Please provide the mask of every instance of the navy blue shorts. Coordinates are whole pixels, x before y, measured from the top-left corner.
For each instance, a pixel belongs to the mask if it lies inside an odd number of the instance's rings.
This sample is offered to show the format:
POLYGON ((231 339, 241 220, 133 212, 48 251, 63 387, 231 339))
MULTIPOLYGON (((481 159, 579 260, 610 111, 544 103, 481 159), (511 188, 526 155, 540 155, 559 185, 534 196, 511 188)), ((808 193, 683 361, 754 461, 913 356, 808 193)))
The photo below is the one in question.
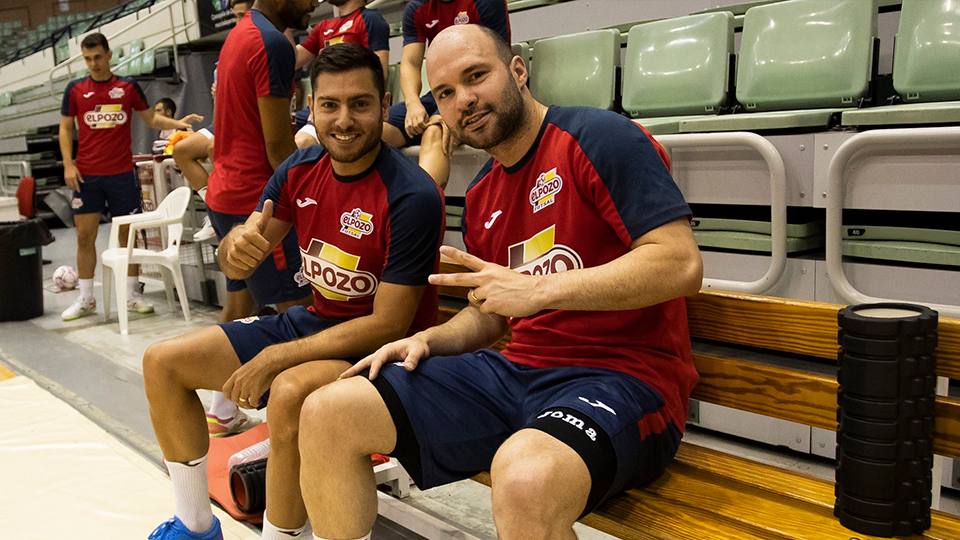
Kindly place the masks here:
MULTIPOLYGON (((218 325, 223 329, 242 365, 249 362, 266 347, 276 344, 288 342, 316 334, 343 321, 318 317, 304 307, 298 305, 292 307, 283 314, 261 317, 250 317, 218 325)), ((258 408, 264 408, 269 397, 269 391, 259 399, 258 408)))
MULTIPOLYGON (((421 141, 422 136, 410 137, 405 130, 405 118, 407 110, 405 102, 390 107, 387 123, 397 128, 402 134, 405 140, 405 147, 419 145, 421 141)), ((419 99, 429 116, 436 114, 438 109, 437 105, 432 93, 428 93, 419 99)))
MULTIPOLYGON (((297 235, 293 228, 273 251, 248 278, 241 280, 227 278, 226 287, 229 292, 236 292, 249 288, 254 298, 261 306, 298 300, 312 293, 306 281, 299 279, 301 260, 297 235)), ((208 207, 207 211, 219 242, 237 225, 245 223, 249 216, 219 213, 208 207)))
POLYGON ((112 216, 120 216, 138 213, 142 210, 142 193, 140 183, 132 170, 124 173, 114 175, 94 176, 82 175, 83 181, 80 185, 80 192, 74 191, 71 206, 73 214, 103 213, 108 207, 112 216))
POLYGON ((646 384, 628 375, 610 370, 578 367, 534 368, 513 363, 497 352, 485 350, 453 357, 434 357, 421 362, 412 373, 396 364, 385 365, 380 376, 373 381, 389 409, 399 436, 393 453, 422 490, 471 477, 489 469, 497 449, 514 433, 527 427, 544 431, 577 451, 591 472, 592 486, 583 514, 589 513, 618 492, 648 483, 659 477, 673 459, 681 440, 681 430, 668 422, 665 430, 642 437, 637 423, 647 414, 655 414, 665 405, 662 397, 646 384))

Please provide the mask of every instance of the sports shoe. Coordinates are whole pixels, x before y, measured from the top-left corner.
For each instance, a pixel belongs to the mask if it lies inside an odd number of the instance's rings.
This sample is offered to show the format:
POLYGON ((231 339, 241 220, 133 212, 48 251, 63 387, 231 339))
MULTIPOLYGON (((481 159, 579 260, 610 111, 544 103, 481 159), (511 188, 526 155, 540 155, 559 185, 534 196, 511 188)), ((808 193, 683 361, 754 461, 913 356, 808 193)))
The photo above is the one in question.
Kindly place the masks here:
POLYGON ((202 225, 201 229, 194 234, 193 238, 195 242, 200 242, 214 238, 216 235, 214 230, 211 224, 209 217, 205 215, 203 218, 202 225))
POLYGON ((213 524, 208 531, 202 533, 195 533, 187 528, 178 517, 174 517, 162 523, 148 536, 148 540, 223 540, 223 535, 221 529, 220 523, 216 516, 213 517, 213 524))
POLYGON ((141 314, 147 314, 154 313, 154 307, 145 300, 141 296, 137 295, 127 300, 127 307, 128 311, 135 311, 141 314))
POLYGON ((255 417, 248 416, 243 412, 238 410, 235 416, 231 418, 225 419, 220 418, 210 413, 206 413, 209 437, 216 438, 229 436, 241 433, 250 429, 259 424, 261 420, 255 417))
POLYGON ((78 297, 72 305, 62 312, 61 317, 63 321, 71 321, 89 315, 96 313, 96 301, 94 298, 86 299, 78 297))

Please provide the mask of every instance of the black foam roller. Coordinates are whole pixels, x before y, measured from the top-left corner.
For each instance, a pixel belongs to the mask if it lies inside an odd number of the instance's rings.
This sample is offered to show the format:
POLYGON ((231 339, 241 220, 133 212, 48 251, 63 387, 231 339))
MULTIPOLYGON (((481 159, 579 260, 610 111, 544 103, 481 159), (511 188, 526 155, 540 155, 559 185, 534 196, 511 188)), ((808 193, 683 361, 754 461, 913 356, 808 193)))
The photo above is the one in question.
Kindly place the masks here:
POLYGON ((265 478, 267 458, 256 460, 236 465, 230 470, 230 488, 232 497, 238 508, 245 513, 252 514, 265 510, 265 478))
POLYGON ((894 337, 903 334, 915 334, 932 332, 936 330, 937 324, 937 312, 925 306, 896 303, 878 303, 852 306, 841 309, 838 313, 839 327, 862 336, 885 337, 894 337), (901 318, 881 318, 860 316, 856 312, 871 308, 896 309, 916 312, 917 316, 901 318))

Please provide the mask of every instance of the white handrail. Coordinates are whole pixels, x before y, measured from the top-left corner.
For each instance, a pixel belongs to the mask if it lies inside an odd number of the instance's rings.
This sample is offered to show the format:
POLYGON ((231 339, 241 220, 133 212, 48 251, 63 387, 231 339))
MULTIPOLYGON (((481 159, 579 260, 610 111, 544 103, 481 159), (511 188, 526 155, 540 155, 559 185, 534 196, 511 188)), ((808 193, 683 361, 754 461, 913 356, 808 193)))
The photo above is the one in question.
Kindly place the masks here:
MULTIPOLYGON (((931 148, 950 149, 960 155, 960 127, 937 127, 935 128, 881 129, 860 133, 848 139, 838 148, 829 165, 827 180, 826 219, 826 260, 828 275, 835 291, 844 301, 851 304, 885 302, 901 302, 905 301, 868 296, 857 290, 845 276, 842 261, 842 216, 844 193, 843 176, 850 162, 861 153, 868 150, 884 150, 885 156, 919 148, 931 148)), ((923 303, 946 317, 960 317, 960 306, 923 303)))
MULTIPOLYGON (((186 15, 183 9, 183 2, 179 0, 172 0, 166 5, 150 13, 107 37, 108 40, 120 35, 140 25, 158 15, 165 12, 169 15, 170 34, 152 45, 133 55, 124 59, 115 66, 110 67, 112 71, 128 64, 135 59, 169 41, 173 41, 174 69, 178 67, 178 57, 176 35, 187 30, 190 25, 186 23, 178 27, 175 22, 173 7, 176 3, 180 5, 182 18, 186 22, 186 15)), ((57 97, 53 87, 54 76, 57 71, 65 67, 69 76, 73 75, 71 64, 82 57, 82 50, 49 70, 47 83, 52 97, 57 97)))
POLYGON ((774 287, 783 274, 786 264, 786 181, 785 170, 782 158, 775 146, 766 139, 754 133, 744 132, 662 135, 654 137, 668 152, 675 148, 744 147, 756 150, 765 161, 769 170, 771 197, 771 253, 770 264, 765 274, 757 281, 742 281, 707 278, 703 279, 702 288, 709 290, 713 289, 754 294, 763 293, 774 287))

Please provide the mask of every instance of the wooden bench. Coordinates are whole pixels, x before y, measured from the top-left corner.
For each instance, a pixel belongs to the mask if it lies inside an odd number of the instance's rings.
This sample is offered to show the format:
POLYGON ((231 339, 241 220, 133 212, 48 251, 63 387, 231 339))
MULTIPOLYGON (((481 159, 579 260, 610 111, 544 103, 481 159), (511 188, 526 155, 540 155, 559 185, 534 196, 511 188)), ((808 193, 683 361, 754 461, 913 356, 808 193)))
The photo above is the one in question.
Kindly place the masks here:
MULTIPOLYGON (((688 319, 694 347, 694 360, 701 378, 692 397, 702 401, 829 430, 836 430, 836 366, 824 361, 807 363, 812 369, 797 367, 799 357, 837 361, 837 305, 721 292, 704 292, 687 299, 688 319)), ((731 540, 756 539, 863 540, 875 538, 845 529, 833 515, 834 483, 688 443, 682 443, 673 465, 653 484, 618 495, 581 522, 622 539, 706 539, 731 540)), ((939 395, 936 400, 935 453, 952 458, 960 458, 960 400, 939 395)), ((940 319, 937 375, 960 379, 960 320, 940 319)), ((933 510, 932 526, 920 539, 960 540, 960 517, 933 510)), ((448 301, 441 307, 440 322, 450 319, 463 305, 466 289, 442 286, 439 294, 448 301)), ((463 272, 465 268, 443 260, 440 272, 463 272)), ((489 476, 483 473, 474 479, 489 484, 489 476)), ((501 349, 510 338, 507 334, 496 346, 501 349)))

